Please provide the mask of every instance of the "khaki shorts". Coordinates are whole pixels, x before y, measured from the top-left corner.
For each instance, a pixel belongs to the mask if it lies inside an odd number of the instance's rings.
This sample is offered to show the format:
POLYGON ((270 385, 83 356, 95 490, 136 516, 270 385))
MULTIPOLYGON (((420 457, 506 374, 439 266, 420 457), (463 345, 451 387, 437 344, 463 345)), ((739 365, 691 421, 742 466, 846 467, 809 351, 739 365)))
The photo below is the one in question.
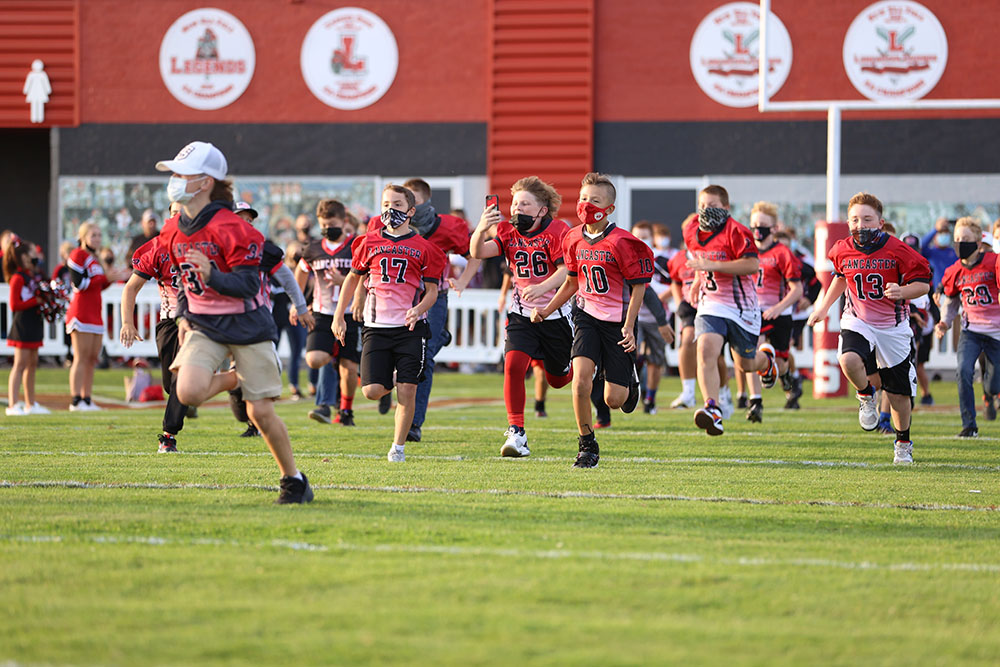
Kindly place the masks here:
POLYGON ((213 372, 232 354, 245 401, 279 398, 282 392, 281 365, 274 345, 271 340, 247 345, 235 345, 218 343, 199 331, 191 331, 187 336, 170 368, 176 372, 182 366, 191 365, 206 369, 213 372))

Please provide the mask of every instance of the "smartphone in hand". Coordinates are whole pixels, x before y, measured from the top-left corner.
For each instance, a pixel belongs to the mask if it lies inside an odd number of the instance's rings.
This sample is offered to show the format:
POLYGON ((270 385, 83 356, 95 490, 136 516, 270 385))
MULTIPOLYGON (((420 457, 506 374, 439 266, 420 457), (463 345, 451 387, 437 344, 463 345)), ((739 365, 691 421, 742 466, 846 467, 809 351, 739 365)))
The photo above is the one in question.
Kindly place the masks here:
POLYGON ((487 209, 491 206, 496 206, 499 211, 499 199, 498 195, 493 194, 491 195, 487 195, 485 199, 485 205, 487 209))

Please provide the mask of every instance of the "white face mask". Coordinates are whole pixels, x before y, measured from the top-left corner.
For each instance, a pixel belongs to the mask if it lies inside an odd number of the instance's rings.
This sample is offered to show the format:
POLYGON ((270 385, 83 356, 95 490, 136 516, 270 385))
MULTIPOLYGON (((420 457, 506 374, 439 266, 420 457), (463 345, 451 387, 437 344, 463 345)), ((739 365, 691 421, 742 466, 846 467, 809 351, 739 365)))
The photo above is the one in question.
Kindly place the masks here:
POLYGON ((187 192, 187 185, 190 183, 196 183, 206 179, 207 177, 191 180, 186 180, 175 174, 170 177, 167 187, 167 193, 168 197, 171 202, 185 203, 191 200, 198 192, 187 192))
POLYGON ((998 238, 994 238, 992 245, 993 251, 995 253, 1000 254, 1000 237, 996 237, 998 238))

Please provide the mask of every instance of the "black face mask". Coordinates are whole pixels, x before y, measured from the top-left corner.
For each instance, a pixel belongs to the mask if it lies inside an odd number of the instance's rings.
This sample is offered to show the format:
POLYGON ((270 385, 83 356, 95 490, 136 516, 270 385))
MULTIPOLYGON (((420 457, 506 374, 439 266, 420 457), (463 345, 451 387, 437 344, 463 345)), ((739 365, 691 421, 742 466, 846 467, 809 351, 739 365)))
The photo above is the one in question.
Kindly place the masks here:
POLYGON ((957 243, 957 251, 960 259, 967 259, 974 255, 979 248, 980 243, 973 241, 961 241, 957 243))
POLYGON ((852 236, 856 245, 859 247, 867 247, 872 245, 878 241, 883 233, 881 229, 861 228, 852 233, 852 236))
POLYGON ((708 207, 699 209, 698 216, 699 228, 703 231, 716 231, 722 229, 728 220, 729 214, 728 209, 717 207, 708 207))
POLYGON ((756 241, 764 242, 770 235, 771 233, 771 227, 756 227, 752 229, 753 235, 756 241))
POLYGON ((31 258, 31 263, 33 267, 35 267, 39 266, 40 262, 40 258, 36 257, 32 257, 34 258, 31 258))
POLYGON ((406 212, 390 208, 382 212, 381 219, 384 225, 389 228, 394 230, 398 228, 409 219, 406 212))
POLYGON ((324 235, 327 240, 334 242, 338 240, 341 236, 343 232, 342 227, 331 227, 333 226, 324 228, 324 235))
POLYGON ((536 217, 518 213, 512 221, 515 228, 519 233, 524 234, 528 232, 535 223, 535 218, 536 217))

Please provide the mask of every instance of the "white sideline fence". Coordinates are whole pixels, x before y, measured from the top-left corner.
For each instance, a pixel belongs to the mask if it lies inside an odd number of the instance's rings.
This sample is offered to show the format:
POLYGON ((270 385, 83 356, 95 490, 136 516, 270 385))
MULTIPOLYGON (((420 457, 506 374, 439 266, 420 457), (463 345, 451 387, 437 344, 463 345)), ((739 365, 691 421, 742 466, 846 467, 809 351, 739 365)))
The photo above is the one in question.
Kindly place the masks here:
MULTIPOLYGON (((497 311, 499 290, 467 289, 459 296, 453 292, 449 294, 448 328, 452 335, 452 343, 441 350, 436 358, 437 363, 496 364, 501 361, 503 353, 504 315, 497 311)), ((147 285, 137 296, 136 305, 138 310, 137 329, 144 340, 135 344, 127 350, 119 343, 118 334, 121 326, 120 307, 123 285, 113 285, 103 292, 106 328, 103 344, 110 357, 128 356, 156 357, 155 326, 159 316, 159 291, 152 285, 147 285)), ((68 350, 64 338, 65 324, 61 321, 46 323, 44 340, 40 356, 65 356, 68 350)), ((926 368, 937 371, 954 371, 957 367, 957 356, 952 345, 953 337, 949 334, 932 352, 926 368)), ((9 285, 0 283, 0 343, 0 356, 12 356, 14 350, 6 344, 6 337, 12 314, 9 309, 9 285)), ((792 351, 799 368, 813 369, 812 331, 807 328, 804 332, 803 349, 792 351)), ((282 337, 277 351, 283 360, 289 358, 289 348, 286 335, 282 337)), ((668 365, 677 367, 677 351, 672 344, 667 349, 668 365)))

